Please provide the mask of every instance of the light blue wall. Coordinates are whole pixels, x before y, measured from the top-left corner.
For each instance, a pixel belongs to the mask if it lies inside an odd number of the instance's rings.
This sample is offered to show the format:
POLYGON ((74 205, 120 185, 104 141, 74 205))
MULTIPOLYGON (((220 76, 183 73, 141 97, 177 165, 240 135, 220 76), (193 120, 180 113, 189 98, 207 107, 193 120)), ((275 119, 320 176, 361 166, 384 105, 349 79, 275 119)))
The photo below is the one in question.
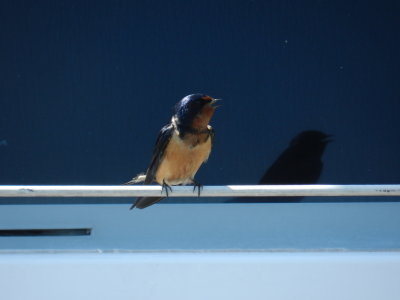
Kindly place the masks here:
POLYGON ((400 250, 400 203, 396 202, 370 203, 281 203, 259 204, 161 204, 142 210, 129 210, 129 204, 109 205, 4 205, 0 207, 0 229, 11 229, 82 228, 92 228, 92 236, 44 237, 0 237, 0 249, 92 249, 111 250, 115 249, 136 250, 195 249, 199 250, 222 249, 260 250, 291 249, 301 250, 318 249, 379 250, 400 250))

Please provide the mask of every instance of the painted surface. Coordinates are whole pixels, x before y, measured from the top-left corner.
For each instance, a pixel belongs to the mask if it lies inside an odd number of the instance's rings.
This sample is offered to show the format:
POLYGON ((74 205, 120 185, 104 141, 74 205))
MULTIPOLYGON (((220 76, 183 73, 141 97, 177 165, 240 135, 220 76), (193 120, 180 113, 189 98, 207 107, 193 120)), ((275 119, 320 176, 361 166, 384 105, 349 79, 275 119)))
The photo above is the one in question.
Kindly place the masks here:
POLYGON ((5 0, 0 3, 0 39, 2 43, 0 51, 0 102, 0 184, 121 184, 147 168, 158 131, 170 120, 173 105, 186 94, 202 92, 223 99, 211 123, 216 131, 215 146, 207 164, 202 167, 195 179, 204 185, 255 184, 298 133, 312 129, 335 135, 323 156, 324 166, 319 182, 343 184, 360 183, 399 183, 400 141, 398 137, 400 102, 400 88, 398 82, 400 43, 398 37, 400 7, 398 1, 361 2, 353 1, 172 1, 41 1, 5 0))
POLYGON ((330 249, 343 250, 400 250, 400 202, 384 203, 370 202, 372 203, 290 203, 248 204, 159 204, 143 210, 129 210, 129 204, 111 205, 6 205, 0 207, 0 229, 92 228, 91 235, 87 236, 4 237, 0 237, 0 249, 5 250, 54 249, 58 250, 81 249, 105 251, 170 250, 265 250, 269 251, 284 250, 320 250, 325 251, 330 249))
POLYGON ((0 278, 2 285, 0 294, 3 299, 58 299, 62 300, 77 299, 204 299, 280 299, 284 300, 301 299, 307 300, 320 299, 330 300, 343 299, 354 299, 373 300, 378 299, 397 300, 400 292, 398 281, 400 274, 400 253, 249 253, 196 253, 176 254, 172 253, 134 254, 98 254, 93 254, 19 255, 0 255, 0 278))

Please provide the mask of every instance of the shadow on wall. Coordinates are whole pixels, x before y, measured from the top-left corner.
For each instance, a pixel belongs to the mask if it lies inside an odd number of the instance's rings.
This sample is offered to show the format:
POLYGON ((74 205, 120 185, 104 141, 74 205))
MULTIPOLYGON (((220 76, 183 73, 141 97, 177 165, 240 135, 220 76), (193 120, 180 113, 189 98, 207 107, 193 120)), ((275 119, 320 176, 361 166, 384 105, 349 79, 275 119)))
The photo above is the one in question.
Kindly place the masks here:
MULTIPOLYGON (((322 157, 328 143, 332 142, 332 135, 326 134, 320 131, 314 130, 308 130, 300 133, 293 138, 288 147, 279 156, 276 160, 266 171, 260 180, 258 184, 262 185, 309 184, 313 184, 317 183, 322 173, 323 167, 322 157)), ((227 201, 227 203, 252 203, 275 202, 297 202, 301 201, 303 197, 239 197, 227 201)))

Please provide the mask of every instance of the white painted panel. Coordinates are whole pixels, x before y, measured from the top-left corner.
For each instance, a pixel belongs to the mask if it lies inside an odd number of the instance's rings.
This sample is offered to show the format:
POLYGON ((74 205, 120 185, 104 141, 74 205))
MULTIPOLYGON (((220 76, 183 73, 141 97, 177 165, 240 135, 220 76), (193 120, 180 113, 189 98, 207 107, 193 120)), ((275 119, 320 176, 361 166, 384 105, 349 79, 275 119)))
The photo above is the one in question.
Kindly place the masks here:
POLYGON ((395 252, 365 253, 313 253, 222 253, 181 253, 112 253, 28 254, 0 254, 0 298, 11 300, 29 300, 112 299, 175 299, 244 299, 321 300, 353 299, 368 300, 376 299, 398 300, 400 293, 400 253, 395 252))

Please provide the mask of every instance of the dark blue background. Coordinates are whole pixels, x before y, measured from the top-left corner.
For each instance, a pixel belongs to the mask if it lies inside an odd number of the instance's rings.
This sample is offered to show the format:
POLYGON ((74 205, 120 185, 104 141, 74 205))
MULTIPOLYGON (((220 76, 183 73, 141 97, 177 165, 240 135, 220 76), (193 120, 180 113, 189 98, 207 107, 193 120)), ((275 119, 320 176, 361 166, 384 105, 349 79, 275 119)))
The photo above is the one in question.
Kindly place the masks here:
POLYGON ((223 105, 216 113, 212 123, 216 131, 216 143, 209 161, 198 173, 197 180, 206 185, 235 184, 254 184, 294 136, 303 130, 316 129, 335 135, 335 141, 329 145, 324 156, 325 166, 320 183, 399 183, 400 123, 399 45, 400 5, 398 1, 98 1, 4 1, 0 1, 0 164, 0 184, 118 184, 126 181, 147 167, 158 130, 169 121, 174 103, 187 94, 201 92, 223 100, 223 105))

